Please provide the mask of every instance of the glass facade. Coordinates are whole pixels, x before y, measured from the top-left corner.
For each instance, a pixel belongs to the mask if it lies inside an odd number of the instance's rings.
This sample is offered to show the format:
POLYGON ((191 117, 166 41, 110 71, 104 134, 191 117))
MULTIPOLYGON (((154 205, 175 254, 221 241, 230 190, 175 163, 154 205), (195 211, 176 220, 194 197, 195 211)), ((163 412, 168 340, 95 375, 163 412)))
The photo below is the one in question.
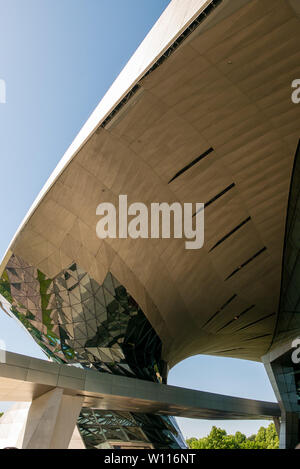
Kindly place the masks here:
MULTIPOLYGON (((51 280, 38 269, 29 265, 20 256, 12 255, 0 280, 0 293, 11 303, 11 312, 24 326, 47 355, 51 359, 60 363, 79 364, 83 367, 95 369, 101 372, 138 378, 162 383, 165 365, 161 357, 162 346, 161 341, 137 303, 111 273, 107 274, 103 284, 99 284, 77 265, 73 264, 51 280)), ((151 442, 155 448, 175 448, 186 447, 174 418, 140 414, 127 414, 116 412, 110 412, 84 408, 78 420, 78 426, 87 448, 100 447, 103 442, 111 440, 151 442)))
POLYGON ((296 333, 300 334, 300 291, 299 287, 300 283, 300 142, 299 142, 294 165, 290 192, 286 225, 285 242, 282 276, 280 304, 278 319, 275 337, 275 343, 277 343, 294 338, 296 333))
POLYGON ((175 420, 171 417, 163 417, 146 414, 139 414, 122 412, 97 410, 97 409, 84 408, 82 411, 78 420, 78 427, 81 434, 87 447, 92 449, 104 447, 107 442, 113 442, 114 447, 118 446, 118 442, 122 443, 127 442, 129 444, 137 442, 144 442, 144 447, 161 448, 177 448, 184 447, 181 434, 175 420))
POLYGON ((300 439, 300 363, 294 363, 292 357, 293 350, 292 345, 293 340, 300 336, 300 213, 300 141, 299 143, 294 163, 287 214, 283 262, 279 310, 272 349, 285 350, 286 345, 288 349, 276 358, 271 360, 269 367, 271 371, 271 380, 273 385, 278 392, 278 398, 283 411, 282 418, 285 429, 281 443, 283 448, 295 448, 300 439))

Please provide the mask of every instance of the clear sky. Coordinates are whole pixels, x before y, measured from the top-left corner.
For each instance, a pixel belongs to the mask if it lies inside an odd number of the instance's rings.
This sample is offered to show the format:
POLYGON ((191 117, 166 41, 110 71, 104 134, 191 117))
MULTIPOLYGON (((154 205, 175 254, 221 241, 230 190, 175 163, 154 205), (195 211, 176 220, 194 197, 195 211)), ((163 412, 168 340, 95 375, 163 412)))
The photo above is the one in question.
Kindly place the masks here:
MULTIPOLYGON (((2 208, 0 236, 0 257, 2 257, 10 241, 33 201, 73 139, 135 50, 168 4, 168 0, 0 0, 0 79, 6 82, 6 104, 0 104, 0 166, 1 170, 0 197, 2 208)), ((245 361, 199 356, 188 359, 170 371, 169 383, 179 386, 243 397, 274 401, 275 397, 262 365, 245 361)), ((32 339, 14 320, 7 317, 0 310, 0 339, 6 342, 8 350, 37 357, 45 357, 32 339)), ((185 437, 206 435, 212 426, 212 422, 183 419, 178 420, 185 437)), ((224 422, 213 422, 230 432, 241 431, 249 435, 268 422, 224 422)), ((0 404, 0 410, 7 409, 7 404, 0 404)))

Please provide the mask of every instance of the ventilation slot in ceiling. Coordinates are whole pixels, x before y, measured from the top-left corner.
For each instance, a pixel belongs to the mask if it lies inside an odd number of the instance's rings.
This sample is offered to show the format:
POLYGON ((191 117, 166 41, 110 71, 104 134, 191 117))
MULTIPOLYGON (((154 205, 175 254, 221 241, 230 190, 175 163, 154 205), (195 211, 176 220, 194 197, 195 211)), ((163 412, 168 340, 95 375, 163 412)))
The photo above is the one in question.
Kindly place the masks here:
POLYGON ((113 118, 127 103, 141 88, 142 87, 138 84, 132 88, 120 102, 106 118, 102 123, 100 127, 104 129, 107 125, 113 118))
POLYGON ((244 350, 244 348, 232 348, 234 349, 230 349, 219 351, 213 353, 215 354, 222 354, 231 352, 236 351, 244 350))
POLYGON ((238 320, 244 315, 254 308, 255 308, 255 305, 252 305, 239 314, 238 314, 231 320, 219 329, 217 332, 219 332, 227 327, 233 323, 238 320))
POLYGON ((237 273, 243 268, 246 266, 260 255, 268 248, 264 247, 245 262, 240 266, 233 271, 225 280, 227 280, 234 276, 237 273))
POLYGON ((270 318, 271 317, 275 315, 275 313, 272 313, 262 318, 247 325, 235 331, 236 332, 238 332, 245 329, 250 327, 265 320, 270 318))
MULTIPOLYGON (((178 48, 191 33, 217 8, 224 0, 212 0, 211 2, 201 13, 186 29, 172 44, 165 52, 152 66, 143 76, 140 81, 149 75, 170 57, 178 48)), ((136 84, 126 95, 101 124, 99 128, 104 128, 108 123, 116 114, 141 87, 139 84, 136 84)))
POLYGON ((210 4, 206 8, 188 27, 173 43, 165 52, 154 64, 144 76, 143 79, 149 75, 167 60, 178 48, 192 32, 194 32, 201 23, 224 1, 222 0, 212 0, 210 4))
POLYGON ((272 334, 266 334, 262 335, 250 338, 243 341, 243 342, 256 340, 261 339, 263 338, 272 336, 272 334))
POLYGON ((205 323, 203 327, 207 326, 220 312, 226 308, 226 306, 232 302, 237 296, 236 294, 234 295, 226 301, 214 315, 205 323))
MULTIPOLYGON (((214 202, 231 190, 231 189, 235 187, 235 183, 232 183, 231 185, 227 187, 221 192, 211 199, 211 200, 204 204, 205 209, 206 208, 212 204, 214 202)), ((194 213, 193 217, 194 217, 203 209, 201 209, 194 213)))
POLYGON ((172 182, 181 175, 192 167, 208 155, 215 150, 213 148, 209 148, 209 149, 194 160, 179 171, 175 174, 175 176, 167 183, 169 184, 172 182))
POLYGON ((211 248, 209 252, 213 251, 213 250, 225 241, 242 227, 251 220, 251 217, 249 217, 241 223, 232 230, 222 238, 211 248))

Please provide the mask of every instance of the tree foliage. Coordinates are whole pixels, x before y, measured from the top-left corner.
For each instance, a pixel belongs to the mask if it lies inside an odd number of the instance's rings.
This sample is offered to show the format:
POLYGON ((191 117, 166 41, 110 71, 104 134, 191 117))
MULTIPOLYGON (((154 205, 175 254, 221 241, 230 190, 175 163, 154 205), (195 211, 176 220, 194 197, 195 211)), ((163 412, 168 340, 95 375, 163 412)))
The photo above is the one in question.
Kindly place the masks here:
POLYGON ((279 440, 276 431, 275 426, 272 422, 267 428, 261 427, 256 435, 251 435, 248 439, 245 435, 238 431, 233 435, 228 435, 226 431, 220 428, 213 426, 209 435, 203 438, 197 439, 194 437, 187 440, 188 448, 195 449, 278 449, 279 445, 279 440))

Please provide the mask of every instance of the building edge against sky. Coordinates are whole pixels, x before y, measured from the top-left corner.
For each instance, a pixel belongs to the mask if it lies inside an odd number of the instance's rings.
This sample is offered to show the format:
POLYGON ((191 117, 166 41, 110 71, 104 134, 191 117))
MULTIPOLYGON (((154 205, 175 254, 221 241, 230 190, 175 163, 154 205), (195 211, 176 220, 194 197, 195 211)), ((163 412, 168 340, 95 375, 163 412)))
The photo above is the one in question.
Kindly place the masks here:
MULTIPOLYGON (((61 161, 19 229, 1 265, 1 292, 11 305, 11 313, 26 327, 48 356, 61 363, 77 363, 104 372, 160 382, 166 382, 169 367, 189 356, 199 353, 264 361, 282 410, 281 445, 293 448, 299 441, 299 394, 298 367, 289 361, 288 349, 299 332, 297 283, 298 255, 297 227, 298 213, 298 158, 292 171, 299 135, 299 108, 291 101, 291 84, 299 71, 299 17, 296 2, 279 0, 272 4, 245 0, 185 1, 173 0, 87 122, 61 161), (132 201, 206 202, 206 246, 196 254, 185 251, 183 240, 98 240, 95 233, 97 205, 103 201, 115 203, 117 195, 126 193, 132 201)), ((96 413, 93 408, 83 408, 78 419, 78 428, 87 447, 102 447, 105 441, 145 441, 157 447, 179 447, 184 445, 176 425, 170 418, 143 414, 96 413)))

